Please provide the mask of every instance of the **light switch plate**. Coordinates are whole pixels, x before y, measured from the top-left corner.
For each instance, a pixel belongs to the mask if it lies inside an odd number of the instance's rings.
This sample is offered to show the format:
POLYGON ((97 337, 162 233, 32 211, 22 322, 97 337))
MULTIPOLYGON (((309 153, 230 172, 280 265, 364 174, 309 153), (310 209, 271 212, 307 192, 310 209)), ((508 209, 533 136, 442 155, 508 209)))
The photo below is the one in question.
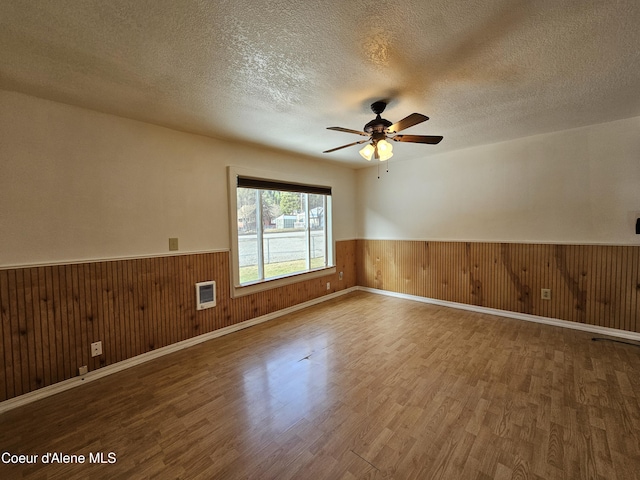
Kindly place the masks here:
POLYGON ((169 250, 172 251, 177 251, 178 249, 178 238, 169 238, 169 250))

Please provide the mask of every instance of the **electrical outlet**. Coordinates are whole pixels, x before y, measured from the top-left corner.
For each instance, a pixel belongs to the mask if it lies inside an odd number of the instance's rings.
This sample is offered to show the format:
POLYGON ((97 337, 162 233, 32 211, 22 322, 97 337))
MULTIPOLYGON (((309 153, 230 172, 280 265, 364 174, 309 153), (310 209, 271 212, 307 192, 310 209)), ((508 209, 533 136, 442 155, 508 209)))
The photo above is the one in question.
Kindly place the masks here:
POLYGON ((342 280, 343 278, 343 273, 341 270, 339 273, 339 280, 342 280))
POLYGON ((179 249, 178 246, 178 238, 169 238, 169 250, 172 251, 176 251, 179 249))
POLYGON ((82 376, 86 375, 88 372, 88 368, 86 365, 84 366, 79 367, 79 375, 82 376))
POLYGON ((551 289, 547 289, 543 288, 542 290, 541 288, 541 299, 546 300, 551 300, 551 289))
POLYGON ((326 286, 326 290, 330 290, 331 286, 330 288, 330 282, 327 282, 326 286))
POLYGON ((103 342, 99 341, 91 344, 91 356, 94 357, 101 355, 102 355, 102 343, 103 342))

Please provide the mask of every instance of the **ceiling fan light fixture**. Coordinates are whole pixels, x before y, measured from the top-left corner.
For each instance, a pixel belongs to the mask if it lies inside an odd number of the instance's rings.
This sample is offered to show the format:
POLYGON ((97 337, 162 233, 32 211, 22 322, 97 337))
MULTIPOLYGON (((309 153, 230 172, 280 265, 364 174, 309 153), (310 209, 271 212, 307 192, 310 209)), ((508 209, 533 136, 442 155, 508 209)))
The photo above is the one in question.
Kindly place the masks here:
POLYGON ((380 161, 385 161, 389 159, 393 156, 393 153, 390 151, 384 151, 384 152, 379 150, 379 157, 380 161))
POLYGON ((392 151, 393 149, 392 145, 384 139, 382 139, 377 142, 376 146, 378 150, 378 157, 380 161, 385 161, 391 158, 393 155, 392 151))
POLYGON ((368 144, 363 148, 359 151, 359 152, 362 157, 368 161, 372 161, 371 160, 375 151, 375 149, 372 144, 368 144))
POLYGON ((377 146, 379 151, 379 153, 388 152, 392 152, 393 148, 393 147, 390 143, 383 139, 382 139, 377 142, 377 146))

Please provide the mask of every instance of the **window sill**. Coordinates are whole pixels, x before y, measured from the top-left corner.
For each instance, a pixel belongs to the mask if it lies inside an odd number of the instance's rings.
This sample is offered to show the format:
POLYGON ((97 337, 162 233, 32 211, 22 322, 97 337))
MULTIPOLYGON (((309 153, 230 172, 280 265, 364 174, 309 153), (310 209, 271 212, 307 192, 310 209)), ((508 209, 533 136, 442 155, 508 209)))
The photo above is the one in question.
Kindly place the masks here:
POLYGON ((255 293, 268 290, 279 287, 293 284, 329 275, 335 274, 336 270, 336 266, 332 266, 283 277, 276 278, 239 286, 232 286, 232 298, 236 298, 255 293))

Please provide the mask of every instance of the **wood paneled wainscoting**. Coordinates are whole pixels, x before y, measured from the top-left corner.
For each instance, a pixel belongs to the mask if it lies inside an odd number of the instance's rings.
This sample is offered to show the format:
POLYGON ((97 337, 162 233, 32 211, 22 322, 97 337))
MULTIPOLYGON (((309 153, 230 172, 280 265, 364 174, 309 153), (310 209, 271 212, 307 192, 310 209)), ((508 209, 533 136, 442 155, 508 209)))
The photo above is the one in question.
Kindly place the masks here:
POLYGON ((567 245, 465 242, 404 241, 398 240, 357 240, 357 284, 362 286, 411 295, 534 315, 640 333, 640 246, 567 245), (541 300, 542 288, 551 289, 551 300, 541 300))
POLYGON ((76 376, 80 366, 87 365, 90 371, 172 344, 302 303, 327 294, 355 286, 356 277, 355 254, 356 240, 336 242, 336 274, 310 280, 234 299, 230 298, 229 252, 221 252, 8 269, 0 270, 0 327, 2 341, 0 359, 0 402, 76 376), (216 280, 217 306, 208 310, 196 311, 194 283, 207 280, 216 280), (100 340, 103 345, 103 355, 91 358, 90 344, 100 340), (326 282, 331 282, 331 291, 326 289, 326 282), (341 281, 338 275, 340 271, 345 272, 341 281))

